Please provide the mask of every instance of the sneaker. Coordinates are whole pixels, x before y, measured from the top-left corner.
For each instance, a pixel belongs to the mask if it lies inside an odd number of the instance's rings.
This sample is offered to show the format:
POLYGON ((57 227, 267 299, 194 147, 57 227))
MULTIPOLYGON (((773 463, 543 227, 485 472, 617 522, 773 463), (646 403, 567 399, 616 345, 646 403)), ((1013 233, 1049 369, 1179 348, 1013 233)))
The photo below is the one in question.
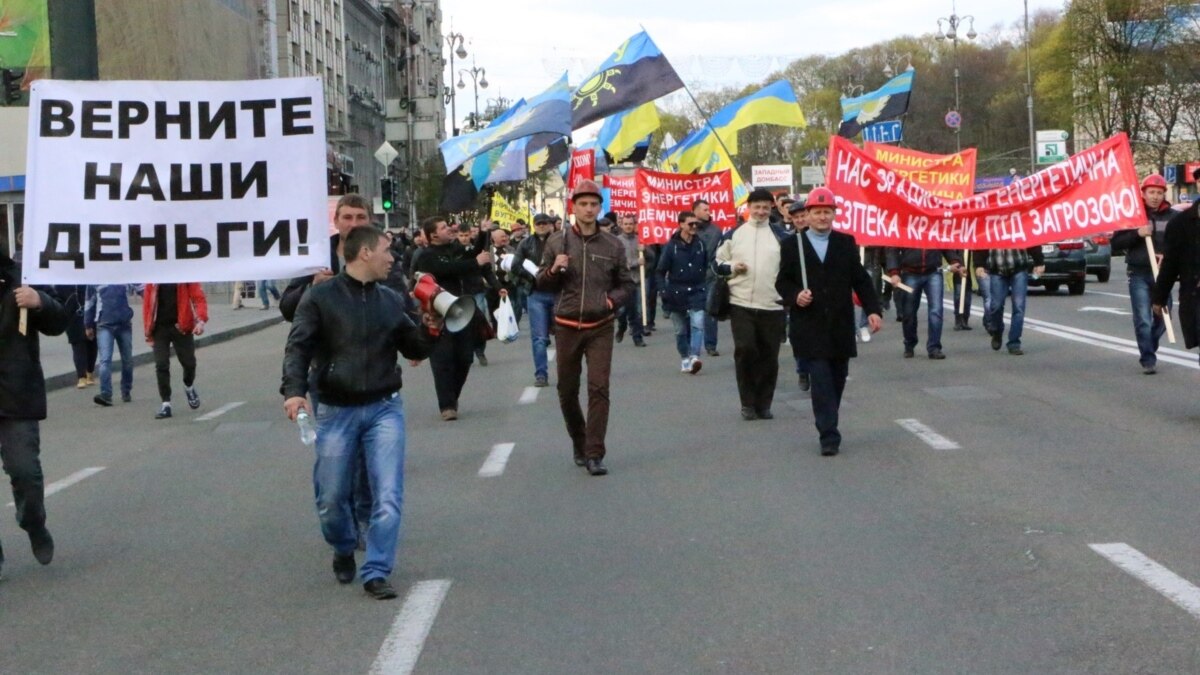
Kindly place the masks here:
POLYGON ((44 526, 38 530, 33 531, 29 533, 29 537, 33 554, 36 560, 42 565, 48 565, 52 561, 54 553, 54 541, 47 529, 44 526))
POLYGON ((356 561, 353 553, 345 555, 339 555, 335 551, 332 562, 332 567, 338 583, 343 584, 348 584, 354 581, 356 574, 356 561))
POLYGON ((156 414, 154 419, 166 419, 172 417, 172 411, 170 403, 163 403, 159 410, 156 414))
POLYGON ((365 592, 373 598, 379 600, 395 599, 398 595, 396 591, 385 578, 376 578, 365 582, 363 586, 365 592))
POLYGON ((536 377, 535 380, 534 386, 540 388, 548 386, 548 377, 536 377))
POLYGON ((268 306, 262 306, 260 307, 261 311, 267 311, 271 308, 268 306))
POLYGON ((701 360, 697 357, 692 357, 691 361, 690 370, 690 374, 697 374, 701 370, 702 366, 701 360))
POLYGON ((831 456, 835 456, 840 453, 840 448, 838 444, 831 444, 827 445, 823 445, 821 448, 821 455, 826 457, 831 456))
POLYGON ((747 421, 753 421, 759 419, 756 410, 752 407, 746 406, 742 406, 740 410, 742 418, 747 421))
POLYGON ((1008 352, 1010 355, 1019 356, 1024 354, 1023 350, 1019 347, 1009 347, 1008 352))
POLYGON ((482 367, 488 367, 488 359, 484 353, 477 353, 476 356, 477 363, 482 367))
POLYGON ((869 327, 864 326, 859 328, 859 337, 863 343, 867 343, 871 341, 871 333, 869 327))
POLYGON ((604 476, 608 474, 608 469, 604 465, 602 459, 587 459, 585 464, 587 472, 592 476, 604 476))
POLYGON ((681 373, 691 373, 691 357, 681 359, 681 373))
POLYGON ((719 351, 715 348, 706 348, 706 352, 708 356, 713 357, 719 357, 720 355, 719 351))
POLYGON ((113 403, 111 396, 106 396, 102 394, 97 394, 99 395, 94 396, 93 401, 98 405, 105 407, 111 407, 113 403))
POLYGON ((128 403, 132 402, 131 393, 127 392, 123 392, 121 395, 121 399, 123 403, 128 403))
POLYGON ((192 409, 197 409, 202 403, 194 386, 192 387, 185 387, 185 393, 188 405, 192 409))
POLYGON ((78 389, 83 389, 89 386, 88 380, 85 376, 84 378, 79 378, 76 387, 78 389))

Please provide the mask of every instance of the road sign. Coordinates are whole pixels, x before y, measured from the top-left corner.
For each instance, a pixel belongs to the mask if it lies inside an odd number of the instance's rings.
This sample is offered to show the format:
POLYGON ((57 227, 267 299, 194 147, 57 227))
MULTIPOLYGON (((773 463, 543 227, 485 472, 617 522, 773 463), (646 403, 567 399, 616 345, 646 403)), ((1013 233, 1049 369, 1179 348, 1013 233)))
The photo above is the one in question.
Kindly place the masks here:
POLYGON ((954 129, 958 129, 961 125, 962 121, 962 116, 956 111, 952 110, 947 112, 944 118, 944 121, 947 126, 954 129))
POLYGON ((792 165, 758 165, 752 166, 752 186, 757 187, 787 187, 790 192, 792 188, 794 179, 792 165))
POLYGON ((1066 146, 1065 141, 1037 141, 1037 164, 1041 165, 1046 164, 1054 164, 1063 161, 1067 159, 1066 146))
POLYGON ((864 141, 869 141, 879 143, 896 143, 902 141, 902 124, 900 120, 890 120, 868 125, 862 129, 862 136, 864 141))
POLYGON ((1050 142, 1057 141, 1064 142, 1070 138, 1069 133, 1063 130, 1040 130, 1036 132, 1036 141, 1041 142, 1050 142))
POLYGON ((801 168, 801 184, 806 185, 823 185, 825 181, 826 168, 823 166, 805 166, 801 168))
POLYGON ((1178 181, 1178 165, 1167 165, 1164 170, 1164 178, 1168 184, 1176 184, 1178 181))
POLYGON ((389 142, 384 141, 375 152, 374 156, 384 167, 388 167, 398 156, 398 152, 389 142))

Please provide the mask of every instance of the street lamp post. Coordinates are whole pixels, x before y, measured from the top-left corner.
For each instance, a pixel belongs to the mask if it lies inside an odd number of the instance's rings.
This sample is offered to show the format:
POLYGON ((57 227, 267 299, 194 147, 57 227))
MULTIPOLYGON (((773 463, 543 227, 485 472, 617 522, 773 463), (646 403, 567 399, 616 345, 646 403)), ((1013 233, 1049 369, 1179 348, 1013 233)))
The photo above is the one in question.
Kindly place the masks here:
POLYGON ((474 122, 477 128, 479 124, 479 88, 487 89, 488 83, 486 77, 486 69, 482 67, 476 67, 473 60, 471 69, 459 69, 460 78, 456 86, 459 89, 465 89, 465 82, 462 76, 465 74, 470 76, 473 82, 474 102, 474 122))
MULTIPOLYGON (((449 59, 451 78, 455 72, 454 60, 456 56, 461 59, 468 55, 464 45, 464 36, 460 33, 451 32, 445 37, 450 53, 449 59)), ((446 89, 451 107, 451 116, 452 136, 458 136, 458 131, 456 113, 456 99, 455 92, 453 87, 447 87, 446 89)))
POLYGON ((1030 42, 1028 0, 1024 0, 1024 21, 1025 55, 1027 75, 1027 107, 1029 134, 1030 158, 1030 175, 1036 172, 1036 146, 1035 139, 1033 91, 1030 52, 1030 42))
POLYGON ((961 126, 960 91, 959 83, 960 75, 957 58, 957 49, 959 34, 959 29, 963 22, 968 22, 968 31, 965 36, 969 40, 975 39, 977 34, 973 27, 974 18, 972 15, 962 16, 957 15, 954 2, 952 2, 952 12, 950 16, 938 18, 938 33, 934 38, 938 40, 949 39, 953 43, 955 112, 960 116, 959 126, 955 127, 956 150, 961 151, 961 143, 960 134, 961 126), (943 31, 943 22, 948 26, 948 30, 943 31))

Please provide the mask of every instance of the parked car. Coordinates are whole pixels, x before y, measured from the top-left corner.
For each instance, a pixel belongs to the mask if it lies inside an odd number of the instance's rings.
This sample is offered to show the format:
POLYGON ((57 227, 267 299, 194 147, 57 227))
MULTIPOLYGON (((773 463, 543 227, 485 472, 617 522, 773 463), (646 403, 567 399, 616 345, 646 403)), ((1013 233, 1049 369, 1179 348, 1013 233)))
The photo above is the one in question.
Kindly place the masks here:
POLYGON ((1095 275, 1098 282, 1104 283, 1109 280, 1111 273, 1112 250, 1110 237, 1107 233, 1084 238, 1086 265, 1086 273, 1095 275))
POLYGON ((1042 286, 1048 293, 1056 293, 1062 285, 1066 285, 1071 295, 1083 295, 1086 286, 1087 264, 1085 244, 1082 239, 1072 239, 1061 242, 1043 245, 1042 250, 1045 261, 1045 269, 1043 274, 1036 278, 1030 276, 1029 287, 1042 286))

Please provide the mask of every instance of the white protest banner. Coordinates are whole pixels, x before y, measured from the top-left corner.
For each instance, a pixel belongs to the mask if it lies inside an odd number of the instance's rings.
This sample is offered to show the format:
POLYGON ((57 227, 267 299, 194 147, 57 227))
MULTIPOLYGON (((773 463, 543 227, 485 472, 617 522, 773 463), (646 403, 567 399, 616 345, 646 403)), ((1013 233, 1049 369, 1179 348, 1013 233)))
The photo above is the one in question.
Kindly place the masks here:
POLYGON ((161 282, 200 282, 293 277, 329 266, 326 202, 325 110, 320 79, 311 77, 229 82, 35 81, 31 91, 23 277, 27 284, 161 282))
POLYGON ((790 192, 792 188, 794 179, 793 166, 789 165, 752 165, 752 179, 751 184, 755 187, 787 187, 790 192))

